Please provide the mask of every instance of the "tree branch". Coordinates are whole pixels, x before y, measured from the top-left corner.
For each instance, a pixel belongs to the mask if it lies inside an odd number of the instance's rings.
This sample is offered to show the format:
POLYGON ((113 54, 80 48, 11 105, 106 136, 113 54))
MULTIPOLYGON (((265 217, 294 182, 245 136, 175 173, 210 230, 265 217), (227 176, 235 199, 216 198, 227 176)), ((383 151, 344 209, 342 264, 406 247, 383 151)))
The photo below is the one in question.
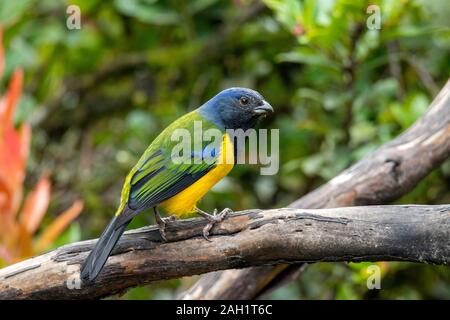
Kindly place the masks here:
MULTIPOLYGON (((289 207, 300 208, 325 208, 388 203, 402 196, 408 192, 421 180, 450 156, 450 79, 433 101, 426 113, 410 128, 395 139, 387 143, 352 166, 321 187, 292 203, 289 207)), ((294 267, 287 270, 281 266, 265 266, 243 270, 228 270, 205 275, 192 287, 180 297, 187 299, 249 299, 256 298, 269 286, 275 286, 276 282, 285 281, 284 273, 290 276, 298 270, 294 267)))
POLYGON ((236 213, 215 228, 211 243, 200 237, 205 221, 199 218, 177 221, 169 225, 167 231, 168 243, 162 242, 157 228, 153 226, 127 232, 122 238, 96 281, 91 284, 79 284, 79 267, 94 244, 94 240, 80 242, 61 247, 48 253, 16 264, 0 270, 0 299, 68 299, 99 298, 123 291, 128 288, 157 280, 176 278, 218 270, 271 264, 324 261, 405 261, 450 264, 450 205, 436 206, 386 206, 352 207, 337 209, 307 210, 290 208, 269 210, 252 210, 236 213))

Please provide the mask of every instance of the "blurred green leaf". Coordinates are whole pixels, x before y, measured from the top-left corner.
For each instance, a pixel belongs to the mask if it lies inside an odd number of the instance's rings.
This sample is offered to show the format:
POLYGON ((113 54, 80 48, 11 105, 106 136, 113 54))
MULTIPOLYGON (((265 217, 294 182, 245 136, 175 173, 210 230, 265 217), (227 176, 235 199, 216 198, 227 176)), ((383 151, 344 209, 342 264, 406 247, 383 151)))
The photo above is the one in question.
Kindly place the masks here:
POLYGON ((176 24, 179 20, 179 15, 174 11, 166 8, 162 5, 156 0, 115 0, 114 2, 116 7, 121 13, 137 19, 142 22, 147 23, 158 25, 169 25, 176 24))

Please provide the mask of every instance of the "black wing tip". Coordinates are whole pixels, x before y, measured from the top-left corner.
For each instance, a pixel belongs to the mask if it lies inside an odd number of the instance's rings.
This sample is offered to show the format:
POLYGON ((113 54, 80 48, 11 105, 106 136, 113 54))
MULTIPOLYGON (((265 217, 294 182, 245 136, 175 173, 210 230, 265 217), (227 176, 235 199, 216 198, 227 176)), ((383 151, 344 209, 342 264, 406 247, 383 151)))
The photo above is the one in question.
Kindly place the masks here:
POLYGON ((86 264, 84 264, 81 269, 80 274, 80 279, 82 282, 83 283, 87 283, 87 284, 91 283, 97 278, 98 274, 99 273, 95 274, 92 269, 93 268, 89 268, 86 264))
POLYGON ((84 283, 88 284, 93 283, 97 276, 92 274, 91 272, 82 272, 80 275, 80 280, 84 283))

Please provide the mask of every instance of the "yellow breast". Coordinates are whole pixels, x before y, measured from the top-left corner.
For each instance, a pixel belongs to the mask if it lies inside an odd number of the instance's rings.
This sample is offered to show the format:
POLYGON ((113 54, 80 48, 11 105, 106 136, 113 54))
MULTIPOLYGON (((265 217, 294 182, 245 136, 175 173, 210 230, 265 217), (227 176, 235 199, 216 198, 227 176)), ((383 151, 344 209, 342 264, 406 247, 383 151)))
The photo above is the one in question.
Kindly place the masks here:
POLYGON ((167 212, 169 214, 181 217, 179 216, 187 215, 195 211, 196 204, 213 186, 230 172, 234 165, 234 154, 233 145, 229 138, 228 134, 224 134, 218 162, 216 167, 190 186, 164 202, 160 204, 167 212))

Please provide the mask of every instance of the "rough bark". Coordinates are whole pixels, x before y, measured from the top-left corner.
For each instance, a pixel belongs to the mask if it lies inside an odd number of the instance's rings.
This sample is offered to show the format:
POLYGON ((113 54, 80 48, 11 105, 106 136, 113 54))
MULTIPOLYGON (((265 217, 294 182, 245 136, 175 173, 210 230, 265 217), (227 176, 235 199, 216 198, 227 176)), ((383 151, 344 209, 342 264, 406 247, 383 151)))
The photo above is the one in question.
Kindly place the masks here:
POLYGON ((448 265, 450 261, 450 205, 436 206, 375 206, 312 210, 288 208, 262 211, 254 210, 236 213, 215 228, 211 242, 206 241, 201 235, 205 221, 199 218, 173 222, 168 226, 167 235, 169 242, 162 242, 158 230, 153 226, 127 232, 120 241, 99 277, 92 284, 81 284, 79 280, 79 268, 96 240, 85 241, 64 246, 48 253, 16 264, 0 270, 0 299, 72 299, 99 298, 123 291, 128 288, 157 280, 175 278, 224 269, 290 263, 324 261, 409 261, 448 265))
MULTIPOLYGON (((289 206, 295 208, 326 208, 389 203, 410 191, 416 184, 450 156, 450 79, 434 100, 424 115, 410 128, 395 139, 383 145, 378 149, 316 190, 306 195, 289 206)), ((229 270, 205 275, 191 288, 179 297, 186 299, 250 299, 258 297, 269 286, 273 286, 276 281, 284 280, 284 273, 291 275, 299 268, 292 267, 288 268, 267 266, 241 270, 229 270)))

